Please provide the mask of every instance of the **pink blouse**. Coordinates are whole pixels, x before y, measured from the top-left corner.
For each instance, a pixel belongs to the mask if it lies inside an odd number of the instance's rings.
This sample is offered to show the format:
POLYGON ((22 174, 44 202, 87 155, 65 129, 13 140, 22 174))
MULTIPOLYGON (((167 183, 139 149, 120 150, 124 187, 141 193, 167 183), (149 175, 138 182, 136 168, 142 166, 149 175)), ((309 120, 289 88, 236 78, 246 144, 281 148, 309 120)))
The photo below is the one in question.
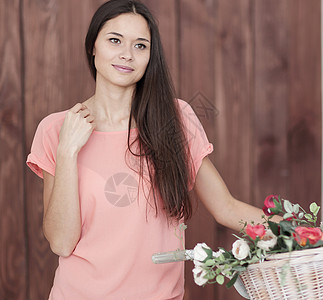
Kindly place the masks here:
MULTIPOLYGON (((173 234, 179 222, 168 223, 166 217, 160 212, 156 218, 154 206, 148 203, 153 200, 147 196, 148 187, 140 181, 138 175, 133 169, 139 161, 127 152, 127 131, 109 132, 94 131, 86 144, 79 153, 78 160, 79 189, 82 225, 81 237, 73 253, 67 258, 59 257, 59 265, 56 271, 53 285, 49 298, 51 300, 151 300, 182 299, 184 294, 184 264, 180 262, 157 265, 152 262, 152 254, 157 252, 172 251, 181 248, 181 241, 173 234)), ((65 117, 66 111, 52 114, 43 119, 38 126, 27 162, 28 166, 41 178, 43 170, 55 176, 56 154, 59 132, 65 117)), ((199 121, 189 104, 181 100, 177 100, 179 104, 194 165, 195 177, 203 158, 213 150, 199 121)), ((131 138, 135 137, 138 129, 131 129, 131 138)))

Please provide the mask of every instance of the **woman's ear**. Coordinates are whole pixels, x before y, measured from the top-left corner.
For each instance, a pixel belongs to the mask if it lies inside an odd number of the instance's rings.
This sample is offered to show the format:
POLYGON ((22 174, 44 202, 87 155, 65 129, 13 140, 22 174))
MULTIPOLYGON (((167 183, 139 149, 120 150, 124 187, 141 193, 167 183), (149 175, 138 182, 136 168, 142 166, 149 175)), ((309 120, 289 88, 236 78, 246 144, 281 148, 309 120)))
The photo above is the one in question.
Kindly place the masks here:
POLYGON ((92 55, 95 56, 95 51, 96 51, 94 46, 93 48, 92 55))

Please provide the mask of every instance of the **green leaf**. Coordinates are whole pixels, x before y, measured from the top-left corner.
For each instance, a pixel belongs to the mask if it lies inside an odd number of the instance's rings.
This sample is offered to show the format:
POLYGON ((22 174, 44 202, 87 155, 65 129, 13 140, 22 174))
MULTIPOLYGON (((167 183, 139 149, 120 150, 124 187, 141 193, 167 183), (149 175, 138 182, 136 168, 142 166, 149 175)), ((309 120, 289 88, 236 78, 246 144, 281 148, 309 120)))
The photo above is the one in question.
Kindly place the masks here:
POLYGON ((221 254, 218 258, 215 259, 219 262, 220 262, 220 263, 225 261, 225 260, 230 258, 232 256, 228 255, 224 255, 227 253, 223 253, 225 254, 221 254))
POLYGON ((233 267, 240 265, 240 262, 242 261, 236 260, 232 262, 231 265, 233 267))
POLYGON ((290 236, 292 231, 293 231, 294 228, 292 223, 288 221, 283 220, 285 221, 280 221, 280 233, 284 235, 290 236))
POLYGON ((320 209, 320 205, 319 207, 314 201, 313 203, 311 203, 310 207, 310 211, 312 212, 314 216, 318 216, 317 215, 320 209))
POLYGON ((222 259, 225 260, 223 259, 228 259, 232 257, 232 254, 229 252, 227 251, 223 253, 218 257, 222 260, 222 259))
POLYGON ((273 233, 274 235, 278 236, 279 234, 279 227, 277 223, 270 221, 268 221, 269 227, 273 233))
POLYGON ((313 246, 316 247, 322 247, 323 245, 323 241, 321 240, 320 240, 313 246))
POLYGON ((302 212, 301 211, 298 215, 298 218, 301 219, 304 217, 304 213, 302 212))
POLYGON ((274 197, 273 201, 275 205, 275 209, 276 208, 280 211, 282 209, 281 202, 276 200, 274 197))
POLYGON ((284 200, 284 208, 287 213, 293 213, 293 206, 290 201, 286 200, 284 200))
POLYGON ((249 263, 255 263, 259 261, 259 258, 257 256, 253 256, 251 259, 250 261, 249 259, 249 263))
POLYGON ((221 285, 224 283, 224 276, 220 274, 216 276, 216 282, 221 285))
POLYGON ((246 267, 244 266, 237 266, 231 269, 233 269, 233 270, 241 272, 239 271, 242 271, 246 270, 246 267))
POLYGON ((314 213, 314 214, 316 217, 320 209, 320 207, 319 205, 317 209, 314 213))
POLYGON ((312 215, 307 213, 303 216, 307 219, 312 219, 312 215))
POLYGON ((288 212, 289 213, 285 213, 283 217, 283 219, 285 219, 293 217, 293 214, 288 212))
POLYGON ((296 214, 298 214, 300 206, 298 205, 300 204, 295 204, 293 207, 293 212, 296 214))
POLYGON ((207 259, 205 263, 204 262, 205 266, 210 267, 215 265, 215 260, 213 259, 207 259))
POLYGON ((229 288, 233 286, 237 279, 239 275, 239 272, 236 272, 229 282, 226 284, 226 287, 229 288))
POLYGON ((310 211, 313 213, 317 210, 318 206, 315 202, 314 202, 310 204, 310 211))
POLYGON ((209 272, 203 277, 209 280, 211 280, 215 278, 216 274, 214 271, 210 271, 212 272, 209 272))
POLYGON ((213 250, 209 248, 202 247, 205 252, 206 252, 207 256, 206 260, 213 257, 213 250))
POLYGON ((314 217, 310 214, 305 214, 305 218, 306 218, 308 222, 313 222, 314 224, 315 221, 316 220, 312 218, 314 217))
POLYGON ((270 208, 268 209, 271 213, 278 214, 281 210, 282 209, 275 207, 270 208))

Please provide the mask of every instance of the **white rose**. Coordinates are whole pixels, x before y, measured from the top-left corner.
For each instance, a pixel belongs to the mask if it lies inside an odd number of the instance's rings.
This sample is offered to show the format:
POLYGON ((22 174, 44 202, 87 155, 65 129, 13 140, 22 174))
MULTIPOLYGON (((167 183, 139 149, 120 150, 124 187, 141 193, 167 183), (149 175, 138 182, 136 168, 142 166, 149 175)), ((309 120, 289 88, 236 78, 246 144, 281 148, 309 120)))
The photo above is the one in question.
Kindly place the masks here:
POLYGON ((194 248, 194 260, 203 261, 208 257, 206 256, 208 256, 206 252, 203 248, 209 249, 211 250, 210 246, 209 248, 205 243, 198 243, 194 248))
POLYGON ((249 246, 245 240, 237 240, 233 243, 232 248, 232 252, 235 258, 239 259, 237 260, 242 260, 246 258, 249 254, 250 249, 249 246))
POLYGON ((218 258, 219 256, 225 252, 223 249, 218 250, 220 251, 214 252, 213 250, 213 256, 214 258, 218 258))
POLYGON ((269 249, 274 247, 275 246, 277 242, 277 238, 276 235, 274 235, 270 229, 268 230, 267 230, 265 235, 262 239, 258 241, 257 246, 261 249, 268 251, 269 251, 269 249))
POLYGON ((192 270, 193 272, 194 280, 197 285, 201 286, 207 283, 208 279, 204 277, 207 275, 206 269, 205 271, 203 268, 197 266, 192 270))
POLYGON ((194 262, 195 267, 201 267, 205 264, 203 262, 196 260, 192 261, 194 262))

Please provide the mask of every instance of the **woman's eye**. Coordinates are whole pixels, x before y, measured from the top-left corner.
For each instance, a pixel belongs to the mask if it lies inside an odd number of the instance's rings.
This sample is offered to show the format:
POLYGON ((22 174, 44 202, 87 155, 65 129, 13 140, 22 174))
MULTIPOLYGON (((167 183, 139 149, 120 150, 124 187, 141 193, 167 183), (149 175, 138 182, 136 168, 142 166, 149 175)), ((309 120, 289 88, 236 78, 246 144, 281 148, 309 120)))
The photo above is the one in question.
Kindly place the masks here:
POLYGON ((120 40, 116 38, 110 38, 109 41, 110 41, 115 44, 121 43, 120 42, 120 40))
POLYGON ((147 47, 143 44, 136 44, 135 47, 141 50, 145 49, 147 47))

